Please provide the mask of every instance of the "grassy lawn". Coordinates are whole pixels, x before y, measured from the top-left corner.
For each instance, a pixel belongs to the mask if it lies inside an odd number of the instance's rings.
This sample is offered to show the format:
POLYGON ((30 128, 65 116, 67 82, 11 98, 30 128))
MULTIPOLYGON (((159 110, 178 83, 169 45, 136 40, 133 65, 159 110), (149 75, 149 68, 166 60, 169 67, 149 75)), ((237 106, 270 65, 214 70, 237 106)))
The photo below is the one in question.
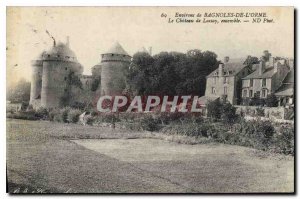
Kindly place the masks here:
POLYGON ((188 145, 165 141, 165 137, 152 133, 130 131, 79 125, 35 121, 13 120, 7 120, 7 167, 9 192, 29 192, 105 193, 109 192, 118 193, 123 192, 127 193, 140 192, 148 193, 193 192, 292 192, 294 184, 293 180, 294 174, 294 157, 279 155, 270 155, 256 150, 243 147, 218 144, 212 143, 204 144, 188 145), (89 138, 84 140, 80 138, 89 138))

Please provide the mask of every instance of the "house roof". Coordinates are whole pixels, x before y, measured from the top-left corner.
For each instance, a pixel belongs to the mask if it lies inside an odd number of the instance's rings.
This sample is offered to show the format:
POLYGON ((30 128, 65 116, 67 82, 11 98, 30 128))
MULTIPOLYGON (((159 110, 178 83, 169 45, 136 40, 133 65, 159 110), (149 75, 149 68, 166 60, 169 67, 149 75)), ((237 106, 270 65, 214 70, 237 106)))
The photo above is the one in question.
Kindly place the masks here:
POLYGON ((72 57, 73 58, 77 61, 76 55, 75 54, 69 47, 69 46, 61 42, 60 41, 57 45, 53 46, 47 51, 42 54, 46 54, 45 53, 53 57, 58 57, 58 56, 62 58, 68 57, 72 57))
POLYGON ((267 68, 260 76, 259 71, 258 69, 254 71, 254 72, 243 78, 241 79, 249 79, 256 78, 254 79, 267 78, 271 78, 274 74, 274 67, 269 67, 271 68, 267 68))
POLYGON ((282 84, 276 92, 275 95, 278 96, 292 96, 294 92, 294 70, 291 70, 286 76, 282 83, 282 84))
POLYGON ((218 99, 219 98, 221 97, 215 96, 216 97, 212 96, 200 96, 202 97, 198 98, 198 103, 201 105, 205 105, 210 101, 214 101, 218 99))
POLYGON ((294 92, 294 85, 292 84, 282 84, 282 86, 276 91, 275 95, 278 96, 292 96, 294 92))
POLYGON ((288 83, 287 84, 289 83, 292 84, 294 83, 294 69, 293 69, 288 73, 283 81, 284 84, 288 83))
POLYGON ((123 48, 119 43, 120 42, 116 42, 104 53, 102 54, 117 54, 122 55, 126 55, 130 56, 129 55, 123 48))
MULTIPOLYGON (((246 65, 244 65, 244 60, 242 59, 235 59, 228 62, 229 63, 224 63, 224 72, 229 72, 226 76, 233 76, 240 72, 242 69, 246 67, 246 65)), ((207 77, 211 77, 214 76, 215 72, 218 72, 218 67, 217 69, 210 73, 207 77)))

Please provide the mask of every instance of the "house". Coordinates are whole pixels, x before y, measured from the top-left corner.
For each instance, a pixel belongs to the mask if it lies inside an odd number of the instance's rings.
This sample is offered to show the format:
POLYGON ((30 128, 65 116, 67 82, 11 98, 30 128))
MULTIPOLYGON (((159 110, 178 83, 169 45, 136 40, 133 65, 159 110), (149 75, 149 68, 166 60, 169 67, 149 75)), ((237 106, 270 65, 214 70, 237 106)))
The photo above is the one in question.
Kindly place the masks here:
POLYGON ((225 57, 223 62, 220 63, 218 69, 215 70, 206 77, 206 88, 205 95, 199 98, 200 103, 206 103, 209 101, 225 97, 227 101, 228 101, 232 104, 239 104, 242 82, 241 78, 246 76, 252 72, 251 67, 244 64, 245 59, 231 60, 230 61, 229 57, 225 57))
POLYGON ((291 69, 287 75, 286 76, 278 90, 275 93, 275 95, 278 99, 279 106, 293 106, 294 102, 294 69, 291 69))
POLYGON ((246 77, 242 78, 242 94, 243 104, 247 105, 251 98, 257 97, 259 99, 265 99, 270 94, 275 92, 281 85, 284 79, 288 73, 290 69, 287 63, 287 59, 276 59, 270 56, 269 58, 262 57, 259 62, 259 64, 256 64, 256 70, 252 73, 246 77))

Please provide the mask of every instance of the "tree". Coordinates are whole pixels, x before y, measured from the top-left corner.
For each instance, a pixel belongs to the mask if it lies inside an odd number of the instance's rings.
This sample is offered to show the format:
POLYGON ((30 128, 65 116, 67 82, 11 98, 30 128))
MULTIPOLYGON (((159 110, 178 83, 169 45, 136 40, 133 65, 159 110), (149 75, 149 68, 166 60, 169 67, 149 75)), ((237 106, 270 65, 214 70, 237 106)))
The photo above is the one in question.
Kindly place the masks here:
POLYGON ((94 78, 91 85, 91 91, 96 91, 100 86, 101 79, 99 78, 94 78))
POLYGON ((221 118, 223 122, 230 125, 234 123, 238 117, 238 115, 236 113, 236 108, 231 104, 227 102, 228 103, 223 104, 222 109, 222 111, 221 118))
POLYGON ((272 94, 268 95, 266 99, 266 105, 269 107, 274 107, 278 106, 278 102, 277 98, 273 92, 272 94))
POLYGON ((25 80, 26 79, 21 79, 16 85, 15 87, 9 88, 8 89, 7 96, 7 100, 8 100, 14 103, 19 103, 24 102, 28 103, 30 99, 30 89, 31 83, 25 80))
POLYGON ((207 109, 207 116, 217 120, 220 119, 221 119, 222 111, 222 106, 223 106, 220 100, 218 98, 217 100, 211 101, 208 102, 206 107, 207 109))
POLYGON ((220 119, 225 123, 230 125, 234 123, 237 120, 238 116, 236 113, 236 109, 233 105, 226 101, 221 101, 220 99, 216 99, 218 100, 208 102, 207 107, 207 116, 212 118, 216 120, 220 119))
POLYGON ((206 76, 218 67, 217 55, 210 51, 202 51, 195 49, 187 52, 186 54, 178 52, 161 52, 153 57, 146 53, 137 53, 133 56, 133 60, 127 75, 126 77, 127 87, 136 91, 137 94, 142 95, 156 94, 157 95, 182 95, 187 94, 204 95, 206 82, 206 76))
POLYGON ((258 64, 259 63, 259 59, 257 57, 253 57, 249 55, 244 62, 244 65, 250 66, 254 64, 258 64))

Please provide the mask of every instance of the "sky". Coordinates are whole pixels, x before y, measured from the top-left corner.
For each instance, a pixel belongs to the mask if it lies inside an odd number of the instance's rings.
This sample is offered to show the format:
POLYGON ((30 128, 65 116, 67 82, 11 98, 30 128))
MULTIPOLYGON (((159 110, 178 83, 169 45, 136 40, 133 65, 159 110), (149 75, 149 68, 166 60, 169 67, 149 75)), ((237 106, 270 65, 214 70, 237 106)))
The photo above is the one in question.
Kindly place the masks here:
POLYGON ((7 85, 13 85, 22 78, 30 81, 31 75, 31 62, 44 50, 50 49, 53 44, 52 39, 46 34, 46 30, 58 41, 65 42, 68 35, 70 39, 70 47, 75 53, 79 62, 84 66, 84 74, 91 74, 91 67, 100 62, 100 54, 108 49, 115 41, 119 42, 131 56, 142 48, 152 47, 153 55, 163 51, 176 51, 185 53, 190 49, 210 50, 217 54, 220 61, 226 56, 233 58, 242 58, 248 55, 260 57, 264 50, 269 50, 273 56, 294 57, 294 11, 292 7, 206 7, 7 7, 7 43, 6 47, 7 57, 7 85), (198 13, 224 13, 233 12, 256 13, 265 12, 269 18, 273 19, 274 23, 240 23, 226 24, 188 23, 168 23, 168 18, 174 18, 176 12, 183 14, 198 13), (162 13, 167 14, 167 18, 161 17, 162 13))

